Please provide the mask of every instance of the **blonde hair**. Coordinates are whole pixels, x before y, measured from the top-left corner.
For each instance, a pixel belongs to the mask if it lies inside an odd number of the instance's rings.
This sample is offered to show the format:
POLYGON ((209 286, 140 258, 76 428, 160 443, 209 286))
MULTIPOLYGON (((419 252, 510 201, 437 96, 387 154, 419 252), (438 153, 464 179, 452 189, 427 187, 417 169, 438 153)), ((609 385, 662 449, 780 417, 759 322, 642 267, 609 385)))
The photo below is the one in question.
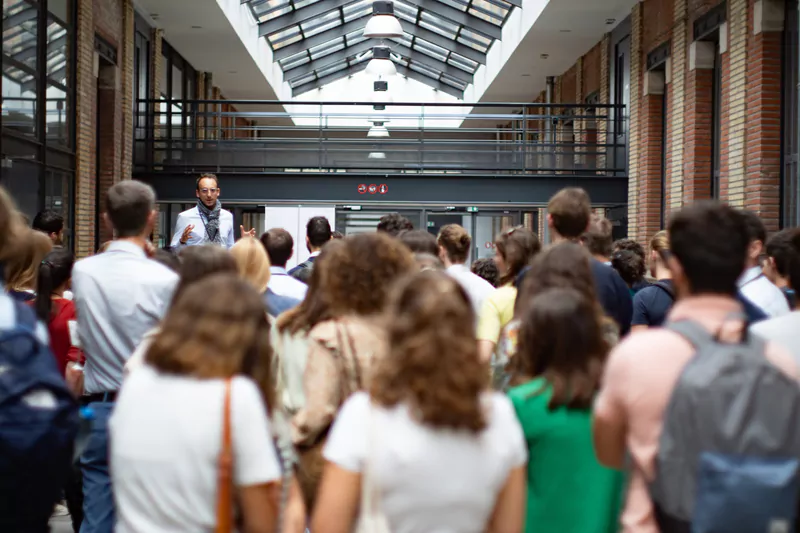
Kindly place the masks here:
POLYGON ((260 293, 265 293, 270 277, 270 262, 267 254, 262 244, 256 239, 252 237, 245 237, 236 242, 231 249, 231 253, 235 259, 240 277, 248 282, 260 293))
POLYGON ((662 230, 654 235, 650 242, 650 249, 660 254, 661 252, 669 250, 669 239, 667 230, 662 230))
POLYGON ((20 291, 31 289, 36 290, 39 267, 44 258, 53 249, 53 244, 49 236, 43 233, 26 228, 22 232, 17 251, 6 263, 5 275, 9 289, 20 291))

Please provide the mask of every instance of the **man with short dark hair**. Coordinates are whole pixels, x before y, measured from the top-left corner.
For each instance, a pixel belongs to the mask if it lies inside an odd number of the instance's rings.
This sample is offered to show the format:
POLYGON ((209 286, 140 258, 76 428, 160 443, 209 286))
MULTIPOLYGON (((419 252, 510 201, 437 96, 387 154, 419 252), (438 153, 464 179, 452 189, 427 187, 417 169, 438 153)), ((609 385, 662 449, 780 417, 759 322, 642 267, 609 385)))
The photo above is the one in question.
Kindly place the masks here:
POLYGON ((165 266, 147 257, 149 238, 157 218, 155 193, 151 187, 139 181, 125 180, 111 187, 106 196, 107 212, 102 216, 116 236, 105 252, 75 263, 72 279, 78 319, 78 333, 86 357, 83 404, 90 405, 94 415, 93 430, 86 449, 81 457, 84 485, 84 520, 81 533, 106 533, 114 530, 115 510, 108 463, 108 421, 122 381, 124 364, 140 343, 144 335, 159 323, 165 314, 178 280, 178 275, 165 266))
MULTIPOLYGON (((230 249, 234 243, 234 222, 232 213, 222 208, 219 198, 221 191, 218 177, 213 174, 203 174, 196 181, 196 192, 197 202, 196 206, 179 214, 171 244, 174 248, 212 243, 230 249)), ((245 232, 244 226, 240 226, 242 237, 247 236, 255 237, 255 228, 245 232)))
POLYGON ((760 308, 770 317, 780 316, 790 311, 787 300, 779 288, 770 281, 763 273, 761 263, 766 241, 766 230, 762 221, 754 212, 747 210, 740 210, 739 213, 742 217, 746 228, 745 234, 749 242, 746 253, 745 266, 738 282, 739 289, 743 296, 760 308))
MULTIPOLYGON (((678 333, 665 328, 651 328, 626 337, 610 354, 602 381, 602 386, 594 405, 592 433, 598 460, 611 468, 622 468, 626 454, 630 456, 632 467, 626 505, 621 520, 624 531, 658 532, 655 515, 646 484, 655 474, 655 462, 664 415, 675 385, 685 366, 695 354, 695 349, 678 333)), ((749 242, 743 218, 733 209, 717 202, 702 202, 686 208, 676 214, 669 223, 670 254, 667 261, 678 298, 668 315, 667 322, 694 321, 724 342, 739 342, 746 321, 736 318, 744 310, 737 298, 737 281, 743 271, 749 242)), ((773 345, 767 345, 766 357, 790 376, 797 376, 797 366, 786 352, 773 345)))
POLYGON ((765 255, 762 262, 762 268, 766 277, 782 291, 788 302, 790 309, 794 309, 797 303, 796 292, 792 287, 790 278, 791 264, 796 252, 792 241, 800 234, 800 228, 787 228, 773 235, 767 242, 765 255))
POLYGON ((55 211, 51 210, 46 210, 38 213, 34 218, 32 224, 32 229, 47 234, 55 246, 59 246, 63 244, 63 239, 64 219, 62 215, 55 211))
POLYGON ((398 213, 391 213, 381 217, 378 224, 377 229, 378 232, 384 232, 393 237, 397 237, 400 232, 413 230, 414 227, 410 220, 398 213))
POLYGON ((283 228, 273 228, 263 234, 260 239, 268 254, 271 266, 270 270, 271 274, 268 286, 268 290, 279 296, 290 297, 297 300, 304 300, 307 290, 307 285, 290 276, 286 269, 287 263, 294 253, 293 247, 294 243, 291 234, 283 228))
POLYGON ((581 237, 582 244, 587 248, 594 258, 603 263, 610 265, 613 248, 613 238, 612 234, 613 228, 611 223, 607 218, 592 214, 588 228, 581 237))
MULTIPOLYGON (((588 195, 582 188, 564 188, 549 200, 547 220, 555 243, 566 241, 579 241, 580 237, 586 232, 591 220, 591 202, 588 195)), ((632 300, 628 287, 616 271, 611 267, 592 257, 590 263, 598 298, 607 314, 617 322, 622 335, 627 334, 630 330, 633 313, 632 300)))
POLYGON ((397 237, 412 253, 419 254, 428 254, 437 257, 439 254, 439 248, 436 237, 427 231, 423 230, 404 230, 399 233, 397 237))
POLYGON ((332 230, 329 222, 325 217, 317 216, 310 219, 306 226, 306 246, 310 254, 309 258, 305 261, 289 271, 289 275, 300 281, 307 283, 310 276, 314 261, 321 252, 322 247, 332 239, 332 230))

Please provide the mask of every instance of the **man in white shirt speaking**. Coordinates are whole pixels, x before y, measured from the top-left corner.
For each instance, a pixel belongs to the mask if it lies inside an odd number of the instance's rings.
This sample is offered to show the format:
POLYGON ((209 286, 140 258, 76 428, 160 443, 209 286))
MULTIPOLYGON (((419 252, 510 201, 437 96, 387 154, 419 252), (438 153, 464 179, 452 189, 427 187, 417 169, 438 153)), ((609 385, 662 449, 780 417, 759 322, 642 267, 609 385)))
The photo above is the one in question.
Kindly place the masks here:
MULTIPOLYGON (((197 206, 179 214, 171 246, 178 247, 208 244, 215 244, 230 249, 234 243, 234 229, 233 216, 231 212, 221 208, 219 180, 215 174, 203 174, 196 181, 197 206)), ((240 225, 241 235, 255 237, 255 228, 246 232, 240 225)))
POLYGON ((439 255, 446 268, 446 272, 451 276, 463 287, 471 302, 476 315, 480 312, 485 298, 495 290, 493 286, 482 278, 472 273, 466 264, 470 254, 471 238, 465 228, 456 224, 449 224, 441 228, 437 240, 439 247, 439 255))

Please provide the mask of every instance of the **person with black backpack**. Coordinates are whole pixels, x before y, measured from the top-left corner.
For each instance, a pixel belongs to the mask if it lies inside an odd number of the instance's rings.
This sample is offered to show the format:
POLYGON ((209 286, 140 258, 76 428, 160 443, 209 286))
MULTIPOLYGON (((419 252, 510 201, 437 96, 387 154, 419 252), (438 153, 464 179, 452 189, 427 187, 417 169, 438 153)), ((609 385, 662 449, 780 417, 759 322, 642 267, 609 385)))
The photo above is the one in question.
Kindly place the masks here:
POLYGON ((716 202, 702 202, 679 211, 668 224, 671 254, 667 261, 679 299, 667 316, 666 326, 628 336, 609 356, 600 392, 594 404, 593 437, 598 458, 605 466, 628 469, 630 482, 622 523, 625 532, 669 533, 710 532, 740 533, 792 531, 798 502, 800 448, 798 367, 787 352, 776 345, 757 340, 747 335, 747 321, 737 295, 737 281, 743 269, 749 241, 744 219, 735 209, 716 202))
MULTIPOLYGON (((49 531, 48 522, 70 471, 75 439, 79 426, 78 405, 67 387, 48 345, 48 336, 46 326, 38 321, 32 308, 11 298, 6 292, 0 267, 0 531, 7 532, 43 533, 49 531)), ((29 237, 34 231, 23 226, 22 220, 4 189, 0 186, 0 266, 15 255, 17 243, 29 237)))

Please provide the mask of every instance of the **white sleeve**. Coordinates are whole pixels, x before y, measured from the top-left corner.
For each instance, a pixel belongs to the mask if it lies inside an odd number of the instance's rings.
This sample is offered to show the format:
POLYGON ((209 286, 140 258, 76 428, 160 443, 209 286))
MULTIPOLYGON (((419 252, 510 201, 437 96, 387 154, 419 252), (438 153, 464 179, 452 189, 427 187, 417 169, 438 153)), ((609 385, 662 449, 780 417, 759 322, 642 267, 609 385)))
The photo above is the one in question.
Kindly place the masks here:
POLYGON ((234 484, 239 487, 264 484, 281 479, 281 468, 276 453, 266 409, 261 396, 255 384, 249 378, 237 377, 233 379, 231 394, 232 442, 234 454, 234 484))
POLYGON ((180 247, 185 246, 180 241, 183 232, 188 224, 187 219, 179 214, 176 222, 175 229, 172 240, 171 245, 173 247, 180 247))
POLYGON ((235 238, 234 221, 232 215, 231 216, 231 226, 226 239, 226 245, 228 249, 231 249, 235 243, 235 238))
POLYGON ((367 452, 368 442, 368 429, 370 414, 370 399, 367 393, 361 391, 351 396, 343 405, 335 420, 323 451, 324 458, 342 468, 352 472, 361 472, 367 452))
POLYGON ((504 441, 509 445, 508 454, 508 458, 509 462, 508 467, 509 471, 513 469, 526 464, 528 459, 528 450, 523 431, 513 406, 509 398, 499 393, 493 394, 494 408, 495 415, 498 416, 498 426, 504 435, 504 441))

